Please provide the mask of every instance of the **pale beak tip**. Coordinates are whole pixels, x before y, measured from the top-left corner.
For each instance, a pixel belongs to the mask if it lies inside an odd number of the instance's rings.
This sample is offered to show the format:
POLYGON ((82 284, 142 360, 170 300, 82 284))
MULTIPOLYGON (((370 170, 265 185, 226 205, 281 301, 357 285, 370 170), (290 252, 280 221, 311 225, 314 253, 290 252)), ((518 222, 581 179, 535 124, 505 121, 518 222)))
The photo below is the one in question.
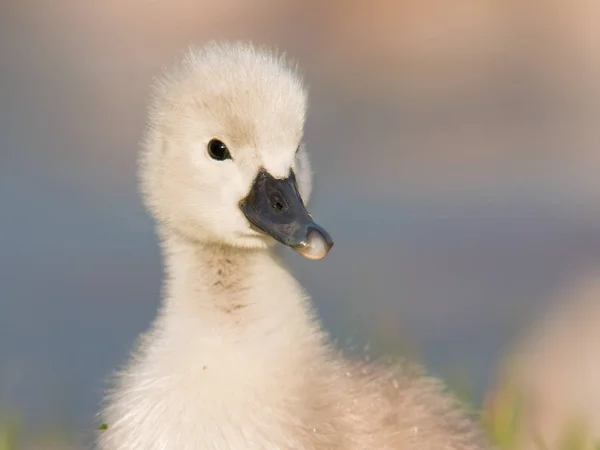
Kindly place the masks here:
POLYGON ((306 240, 301 245, 294 248, 297 252, 306 258, 312 260, 321 260, 328 254, 333 245, 333 242, 317 230, 312 230, 308 235, 306 240))

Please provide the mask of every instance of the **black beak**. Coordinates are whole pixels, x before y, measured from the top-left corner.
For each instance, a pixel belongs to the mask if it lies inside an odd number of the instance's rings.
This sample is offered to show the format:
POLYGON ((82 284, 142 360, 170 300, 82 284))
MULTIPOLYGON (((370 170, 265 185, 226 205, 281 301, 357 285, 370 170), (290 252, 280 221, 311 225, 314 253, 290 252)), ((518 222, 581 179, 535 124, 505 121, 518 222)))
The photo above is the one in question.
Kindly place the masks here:
POLYGON ((298 190, 294 173, 290 170, 290 175, 284 179, 276 179, 262 168, 257 175, 249 193, 240 203, 240 209, 255 229, 269 235, 278 241, 290 247, 308 259, 321 259, 325 257, 333 245, 333 241, 327 232, 313 221, 306 209, 298 190))

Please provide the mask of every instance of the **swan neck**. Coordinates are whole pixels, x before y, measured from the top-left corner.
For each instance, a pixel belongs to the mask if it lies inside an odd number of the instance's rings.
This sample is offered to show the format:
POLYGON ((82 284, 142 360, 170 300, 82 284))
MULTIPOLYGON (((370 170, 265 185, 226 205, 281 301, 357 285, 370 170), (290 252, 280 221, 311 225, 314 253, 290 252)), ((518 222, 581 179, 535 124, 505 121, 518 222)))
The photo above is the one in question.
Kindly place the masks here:
POLYGON ((184 308, 187 314, 192 307, 196 313, 199 309, 220 313, 238 315, 245 309, 255 309, 259 306, 267 307, 271 302, 279 302, 272 308, 281 308, 281 302, 296 303, 304 303, 304 297, 298 284, 271 249, 244 249, 223 245, 201 243, 176 235, 170 235, 163 239, 163 251, 166 272, 165 303, 167 310, 184 308))

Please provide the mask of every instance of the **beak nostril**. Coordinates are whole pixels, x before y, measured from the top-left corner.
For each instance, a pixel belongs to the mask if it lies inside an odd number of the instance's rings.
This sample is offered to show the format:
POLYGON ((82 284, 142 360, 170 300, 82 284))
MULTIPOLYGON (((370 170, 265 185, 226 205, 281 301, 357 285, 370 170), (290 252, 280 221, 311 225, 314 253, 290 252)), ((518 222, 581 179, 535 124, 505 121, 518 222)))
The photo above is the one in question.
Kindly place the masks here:
POLYGON ((279 213, 285 212, 288 208, 286 201, 282 198, 280 194, 277 193, 271 197, 271 206, 273 210, 279 213))
POLYGON ((275 201, 273 205, 273 207, 276 211, 280 212, 284 210, 285 206, 280 202, 279 201, 275 201))

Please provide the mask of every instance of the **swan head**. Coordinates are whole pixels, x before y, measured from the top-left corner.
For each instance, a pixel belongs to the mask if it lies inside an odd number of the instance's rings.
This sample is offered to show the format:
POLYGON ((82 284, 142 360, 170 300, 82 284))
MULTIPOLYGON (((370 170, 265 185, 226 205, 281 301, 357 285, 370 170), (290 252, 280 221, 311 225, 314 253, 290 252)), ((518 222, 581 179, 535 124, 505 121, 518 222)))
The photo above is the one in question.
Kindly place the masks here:
POLYGON ((303 142, 303 131, 306 109, 306 92, 300 77, 284 58, 249 44, 221 44, 213 43, 201 48, 190 49, 177 65, 158 79, 155 85, 141 161, 142 190, 149 210, 163 227, 197 241, 246 248, 265 248, 278 241, 292 248, 309 259, 320 259, 326 256, 333 243, 327 232, 313 221, 305 206, 311 194, 310 164, 303 142))

